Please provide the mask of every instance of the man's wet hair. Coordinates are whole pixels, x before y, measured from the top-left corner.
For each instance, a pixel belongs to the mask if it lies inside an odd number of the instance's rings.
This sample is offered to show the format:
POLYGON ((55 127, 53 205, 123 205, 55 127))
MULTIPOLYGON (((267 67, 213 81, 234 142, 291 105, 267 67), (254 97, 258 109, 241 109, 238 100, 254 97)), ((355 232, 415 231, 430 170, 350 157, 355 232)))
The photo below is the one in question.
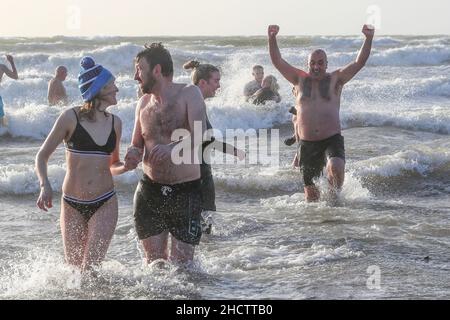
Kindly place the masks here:
POLYGON ((263 66, 259 65, 254 65, 252 69, 254 71, 259 70, 257 69, 261 69, 264 70, 263 66))
POLYGON ((136 61, 138 61, 142 58, 145 58, 150 67, 151 72, 158 63, 161 67, 162 75, 166 77, 173 75, 173 62, 169 51, 160 43, 145 44, 145 49, 139 52, 136 56, 136 61))

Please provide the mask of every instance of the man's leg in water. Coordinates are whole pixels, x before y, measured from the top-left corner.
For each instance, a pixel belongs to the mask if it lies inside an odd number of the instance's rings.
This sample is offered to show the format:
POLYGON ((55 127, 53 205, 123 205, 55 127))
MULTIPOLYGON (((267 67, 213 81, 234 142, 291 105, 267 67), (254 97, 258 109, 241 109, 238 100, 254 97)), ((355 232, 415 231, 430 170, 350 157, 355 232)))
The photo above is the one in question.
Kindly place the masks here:
POLYGON ((319 200, 320 198, 320 192, 318 188, 314 185, 310 185, 312 186, 306 186, 304 187, 305 197, 307 202, 315 202, 319 200))
POLYGON ((183 263, 181 264, 187 263, 192 261, 194 256, 195 246, 178 240, 173 237, 172 235, 171 239, 172 245, 171 244, 171 249, 170 260, 176 263, 183 263))
POLYGON ((155 236, 151 236, 145 239, 141 240, 144 250, 147 263, 151 263, 153 261, 159 259, 163 259, 167 260, 169 255, 168 252, 168 240, 169 232, 165 231, 155 236))
POLYGON ((345 170, 345 161, 342 159, 338 157, 333 157, 328 159, 327 163, 327 167, 328 181, 331 189, 335 194, 340 191, 342 187, 344 182, 345 170))

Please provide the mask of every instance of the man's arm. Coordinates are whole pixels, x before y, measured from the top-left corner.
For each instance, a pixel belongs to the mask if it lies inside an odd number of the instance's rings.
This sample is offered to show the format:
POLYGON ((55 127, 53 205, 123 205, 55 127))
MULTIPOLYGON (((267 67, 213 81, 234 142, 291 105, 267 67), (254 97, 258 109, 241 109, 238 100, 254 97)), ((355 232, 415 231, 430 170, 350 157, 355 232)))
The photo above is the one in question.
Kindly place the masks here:
POLYGON ((187 101, 187 112, 189 128, 191 139, 191 146, 193 151, 198 154, 197 150, 201 146, 203 142, 203 138, 207 128, 206 121, 206 106, 202 95, 200 89, 196 86, 191 86, 188 88, 189 92, 189 97, 187 101), (196 122, 201 122, 201 132, 194 132, 196 122), (196 135, 201 134, 201 139, 196 139, 196 135))
POLYGON ((131 145, 135 147, 143 149, 144 147, 144 140, 142 134, 142 129, 140 121, 140 115, 141 111, 149 101, 148 101, 151 97, 150 95, 146 95, 142 97, 141 97, 136 107, 135 114, 135 122, 133 132, 132 134, 131 145))
POLYGON ((6 55, 6 59, 10 62, 12 70, 9 70, 6 66, 2 64, 0 65, 1 71, 7 75, 9 77, 15 80, 18 80, 18 73, 12 56, 10 55, 6 55))
POLYGON ((371 50, 374 33, 374 29, 368 27, 368 25, 364 25, 362 31, 366 38, 358 54, 357 59, 353 62, 342 68, 336 71, 338 76, 339 81, 344 84, 352 79, 365 65, 369 57, 371 50))
POLYGON ((53 96, 54 98, 53 90, 54 92, 53 87, 53 79, 49 81, 48 86, 48 91, 47 96, 49 104, 50 105, 54 105, 53 96))
POLYGON ((273 64, 284 77, 292 84, 297 85, 299 82, 300 77, 306 77, 309 75, 303 71, 292 66, 284 60, 281 56, 280 50, 279 50, 277 42, 276 37, 279 31, 279 27, 276 25, 269 25, 268 29, 269 43, 269 50, 271 59, 273 64))
POLYGON ((142 159, 144 148, 144 140, 142 135, 142 131, 140 121, 140 115, 141 111, 149 101, 151 95, 143 95, 139 100, 136 107, 135 114, 135 122, 132 135, 131 142, 131 146, 127 150, 125 158, 125 166, 130 170, 136 168, 138 164, 142 159))

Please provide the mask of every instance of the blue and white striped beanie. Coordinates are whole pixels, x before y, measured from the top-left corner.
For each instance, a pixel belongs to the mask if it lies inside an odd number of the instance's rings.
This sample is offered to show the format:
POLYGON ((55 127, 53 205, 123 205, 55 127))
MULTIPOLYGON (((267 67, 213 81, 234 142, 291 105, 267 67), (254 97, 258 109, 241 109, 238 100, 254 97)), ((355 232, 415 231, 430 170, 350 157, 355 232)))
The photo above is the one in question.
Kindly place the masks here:
POLYGON ((91 101, 110 80, 114 78, 110 71, 105 68, 101 65, 95 64, 94 59, 88 56, 86 56, 81 59, 80 63, 81 69, 78 78, 79 86, 84 102, 91 101))

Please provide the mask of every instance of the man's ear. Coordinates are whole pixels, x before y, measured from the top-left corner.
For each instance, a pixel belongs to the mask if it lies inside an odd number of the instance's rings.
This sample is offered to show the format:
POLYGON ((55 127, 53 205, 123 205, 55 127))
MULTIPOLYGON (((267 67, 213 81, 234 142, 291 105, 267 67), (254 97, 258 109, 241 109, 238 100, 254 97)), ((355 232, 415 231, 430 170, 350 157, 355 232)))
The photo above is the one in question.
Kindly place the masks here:
POLYGON ((158 76, 162 74, 162 69, 160 64, 158 64, 155 66, 154 67, 152 72, 154 76, 158 76))

